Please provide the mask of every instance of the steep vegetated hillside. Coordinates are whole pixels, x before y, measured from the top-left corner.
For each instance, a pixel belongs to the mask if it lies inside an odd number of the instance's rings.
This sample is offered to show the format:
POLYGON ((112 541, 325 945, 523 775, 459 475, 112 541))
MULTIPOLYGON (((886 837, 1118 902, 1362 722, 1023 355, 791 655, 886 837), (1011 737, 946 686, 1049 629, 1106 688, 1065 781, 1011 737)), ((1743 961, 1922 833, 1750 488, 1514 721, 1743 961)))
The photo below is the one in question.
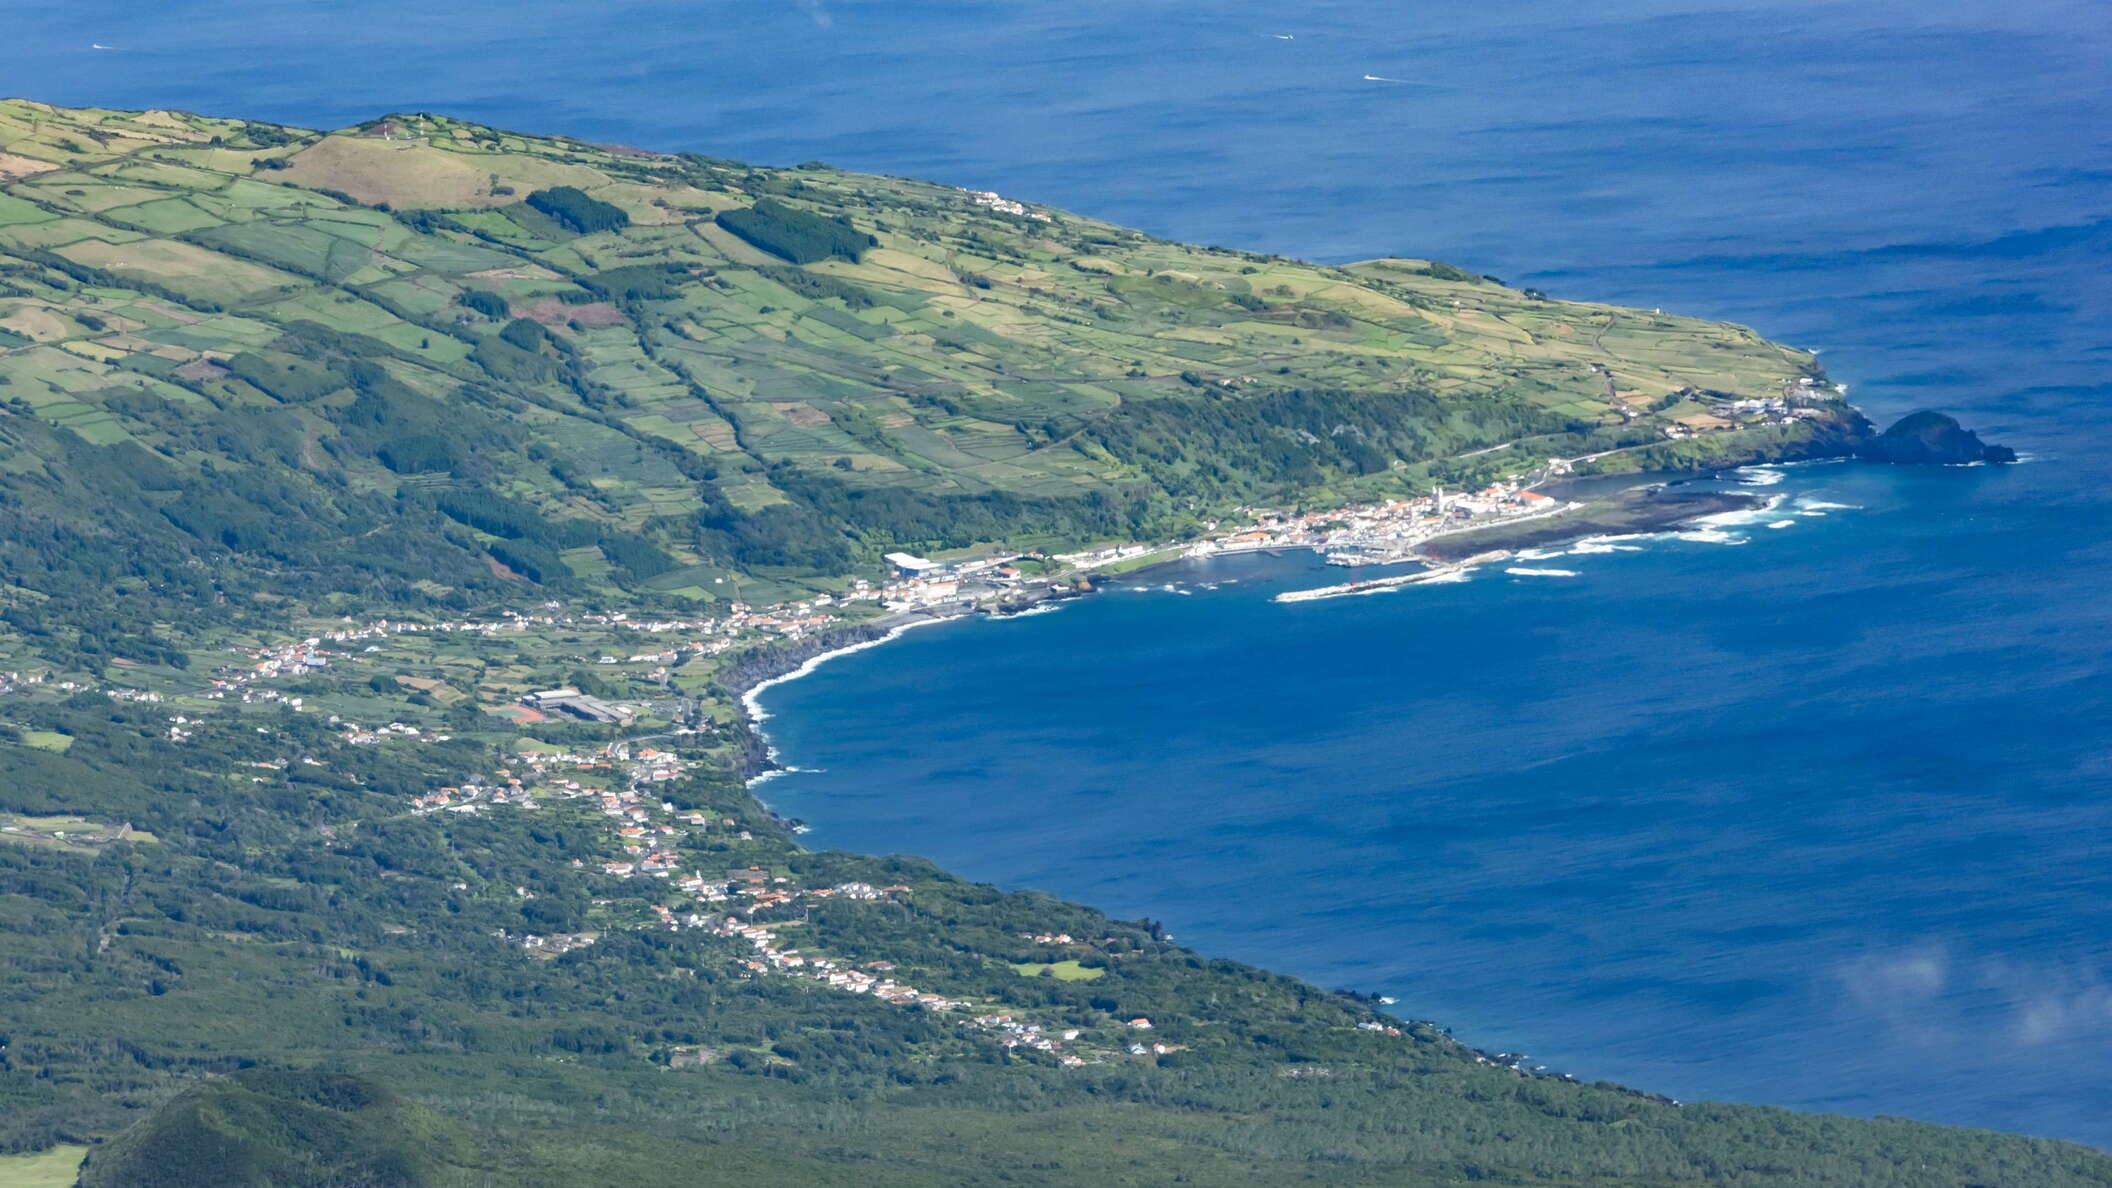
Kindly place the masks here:
POLYGON ((932 184, 810 167, 779 169, 518 135, 433 116, 394 116, 332 134, 175 113, 69 110, 10 100, 0 115, 0 615, 57 654, 170 660, 187 626, 243 619, 265 598, 324 602, 347 611, 489 604, 551 592, 623 594, 631 604, 709 602, 732 574, 766 578, 749 593, 792 592, 871 565, 884 549, 1177 535, 1230 504, 1382 495, 1616 449, 1618 465, 1687 465, 1837 449, 1848 421, 1739 428, 1669 443, 1664 428, 1696 419, 1698 393, 1777 397, 1812 361, 1732 325, 1545 299, 1445 265, 1398 259, 1338 268, 1167 242, 1084 218, 932 184))

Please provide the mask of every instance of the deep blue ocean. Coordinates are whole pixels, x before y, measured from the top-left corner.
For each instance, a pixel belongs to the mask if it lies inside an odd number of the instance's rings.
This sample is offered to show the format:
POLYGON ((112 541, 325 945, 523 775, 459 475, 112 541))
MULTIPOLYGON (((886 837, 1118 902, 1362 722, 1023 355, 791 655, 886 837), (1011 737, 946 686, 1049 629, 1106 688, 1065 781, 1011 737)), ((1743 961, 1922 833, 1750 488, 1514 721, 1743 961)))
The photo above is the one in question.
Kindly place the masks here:
POLYGON ((1034 617, 921 630, 769 692, 770 731, 797 772, 762 788, 770 802, 815 824, 810 843, 925 854, 965 874, 1158 918, 1197 948, 1400 999, 1398 1010, 1558 1069, 1671 1093, 2001 1127, 2112 1145, 2112 130, 2112 16, 2100 0, 1626 1, 1567 3, 1029 1, 219 4, 9 4, 0 90, 74 105, 167 106, 334 126, 395 109, 437 109, 506 126, 780 163, 812 160, 996 189, 1184 238, 1334 261, 1384 254, 1430 255, 1554 292, 1740 320, 1822 356, 1875 418, 1935 405, 2030 457, 2016 468, 1908 471, 1830 464, 1748 476, 1782 503, 1749 523, 1511 563, 1575 576, 1482 570, 1469 582, 1286 607, 1265 596, 1338 576, 1304 559, 1218 561, 1034 617))

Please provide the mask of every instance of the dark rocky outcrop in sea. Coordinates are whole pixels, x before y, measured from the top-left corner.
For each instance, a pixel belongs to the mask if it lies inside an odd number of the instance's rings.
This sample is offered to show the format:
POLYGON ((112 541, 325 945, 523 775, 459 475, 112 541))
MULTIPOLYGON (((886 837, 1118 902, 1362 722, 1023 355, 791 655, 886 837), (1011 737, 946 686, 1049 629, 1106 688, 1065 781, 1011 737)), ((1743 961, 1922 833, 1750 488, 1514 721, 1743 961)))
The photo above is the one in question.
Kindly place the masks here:
POLYGON ((1902 464, 1961 464, 1975 462, 2003 463, 2016 461, 2015 451, 2007 447, 1983 443, 1975 433, 1962 427, 1953 417, 1925 409, 1904 417, 1882 433, 1865 441, 1858 449, 1858 456, 1866 460, 1902 464))

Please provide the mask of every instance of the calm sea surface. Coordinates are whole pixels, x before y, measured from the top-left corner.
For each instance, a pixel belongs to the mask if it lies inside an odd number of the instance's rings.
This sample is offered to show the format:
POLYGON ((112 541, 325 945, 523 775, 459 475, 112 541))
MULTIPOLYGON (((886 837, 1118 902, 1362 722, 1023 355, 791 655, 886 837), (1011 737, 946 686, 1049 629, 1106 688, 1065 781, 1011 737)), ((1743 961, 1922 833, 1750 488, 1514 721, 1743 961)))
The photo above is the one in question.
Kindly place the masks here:
POLYGON ((1784 2, 1633 0, 1576 4, 1026 2, 275 3, 226 4, 9 3, 0 89, 63 103, 185 108, 335 126, 393 109, 438 109, 507 126, 783 163, 808 159, 1002 190, 1190 239, 1331 260, 1429 254, 1557 293, 1732 318, 1815 349, 1875 416, 1939 405, 2032 457, 2018 468, 1901 472, 1834 464, 1750 476, 1783 502, 1751 523, 1519 563, 1575 576, 1482 570, 1467 583, 1284 607, 1265 595, 1334 577, 1301 559, 1220 561, 1030 619, 939 627, 839 661, 768 695, 773 736, 800 772, 765 786, 771 802, 816 823, 815 843, 923 853, 967 874, 1157 917, 1201 949, 1399 998, 1400 1010, 1559 1068, 1674 1093, 1978 1124, 2112 1143, 2112 285, 2112 20, 2100 0, 1784 2))

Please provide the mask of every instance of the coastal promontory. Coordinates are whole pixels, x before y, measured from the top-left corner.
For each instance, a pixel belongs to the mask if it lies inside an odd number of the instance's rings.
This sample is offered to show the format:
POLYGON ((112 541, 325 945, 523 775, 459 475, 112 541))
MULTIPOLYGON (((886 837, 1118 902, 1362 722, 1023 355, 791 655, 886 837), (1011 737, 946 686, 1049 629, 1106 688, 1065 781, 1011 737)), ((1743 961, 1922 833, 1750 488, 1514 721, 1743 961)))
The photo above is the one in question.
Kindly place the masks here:
POLYGON ((1983 443, 1975 432, 1963 428, 1955 418, 1931 409, 1908 414, 1882 433, 1867 440, 1858 450, 1858 456, 1866 460, 1885 463, 1957 465, 1977 462, 2006 463, 2016 461, 2016 452, 2008 447, 1983 443))

